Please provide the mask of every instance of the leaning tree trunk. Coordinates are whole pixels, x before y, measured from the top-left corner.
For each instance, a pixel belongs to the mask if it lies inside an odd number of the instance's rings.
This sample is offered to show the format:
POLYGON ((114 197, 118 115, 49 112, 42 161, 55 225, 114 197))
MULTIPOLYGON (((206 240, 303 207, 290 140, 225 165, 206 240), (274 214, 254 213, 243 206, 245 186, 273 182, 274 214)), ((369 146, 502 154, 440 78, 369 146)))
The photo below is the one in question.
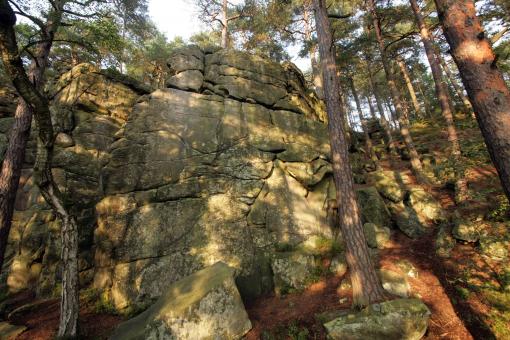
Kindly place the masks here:
POLYGON ((419 182, 427 182, 422 170, 422 166, 419 155, 415 147, 409 128, 408 108, 402 104, 401 98, 395 82, 394 76, 387 57, 378 15, 376 9, 374 0, 368 0, 367 2, 369 10, 372 16, 373 23, 379 47, 382 62, 389 88, 397 113, 397 117, 400 127, 400 132, 409 153, 411 166, 414 174, 419 182))
MULTIPOLYGON (((62 293, 58 337, 68 338, 77 336, 78 329, 79 300, 78 289, 78 263, 77 259, 78 245, 77 225, 74 219, 67 211, 63 203, 62 196, 54 182, 51 169, 51 162, 55 138, 52 125, 48 100, 38 90, 37 85, 41 86, 43 74, 40 70, 40 78, 35 84, 31 82, 24 69, 19 53, 14 30, 16 18, 7 0, 0 0, 0 46, 4 68, 11 79, 18 93, 32 110, 36 120, 38 131, 37 156, 34 168, 34 178, 44 198, 61 221, 62 250, 61 257, 63 269, 62 274, 62 293)), ((48 53, 51 47, 56 30, 60 24, 63 11, 63 4, 56 1, 48 17, 51 18, 43 32, 45 40, 39 47, 48 53)), ((42 63, 43 70, 47 63, 47 53, 45 60, 36 60, 42 63)))
POLYGON ((369 159, 373 161, 376 166, 378 166, 378 160, 373 148, 373 143, 370 137, 364 114, 363 114, 359 98, 357 91, 355 87, 354 81, 351 76, 348 79, 356 106, 358 114, 362 128, 365 138, 365 143, 367 155, 369 156, 369 159))
POLYGON ((510 201, 510 91, 505 82, 502 75, 497 66, 497 59, 493 52, 489 41, 485 36, 484 30, 476 14, 474 0, 435 0, 436 5, 445 36, 450 46, 451 53, 458 68, 481 130, 491 158, 497 170, 506 196, 510 201))
POLYGON ((416 0, 409 0, 415 16, 416 21, 420 30, 421 39, 430 65, 435 86, 435 91, 440 104, 442 114, 447 126, 448 140, 450 142, 452 158, 453 158, 456 175, 456 201, 460 202, 466 199, 468 195, 467 183, 462 169, 463 165, 461 159, 461 150, 454 122, 447 89, 441 71, 439 63, 435 56, 433 44, 428 30, 422 17, 420 9, 416 0))
POLYGON ((326 105, 329 120, 328 124, 331 144, 331 156, 335 183, 337 191, 337 197, 340 225, 346 248, 346 259, 349 267, 353 290, 353 303, 358 307, 385 300, 385 294, 374 268, 363 231, 360 215, 353 184, 353 180, 342 119, 344 114, 340 97, 340 89, 335 61, 334 45, 328 19, 326 6, 324 0, 313 0, 314 5, 318 40, 323 76, 326 105))
POLYGON ((416 114, 419 118, 424 118, 423 110, 422 110, 418 101, 414 87, 405 63, 401 58, 397 58, 397 63, 403 75, 405 83, 409 93, 414 110, 416 114))
MULTIPOLYGON (((25 150, 29 138, 32 119, 32 108, 21 98, 17 106, 15 113, 15 121, 9 135, 9 140, 2 164, 0 175, 0 273, 4 263, 6 249, 11 227, 15 200, 25 156, 25 150)), ((53 41, 53 36, 58 25, 48 25, 46 28, 47 39, 39 43, 36 47, 35 59, 31 64, 29 68, 29 77, 36 88, 41 88, 44 82, 43 77, 47 67, 49 54, 53 41)), ((2 35, 6 28, 2 27, 2 35)), ((1 11, 5 10, 2 6, 1 11)))

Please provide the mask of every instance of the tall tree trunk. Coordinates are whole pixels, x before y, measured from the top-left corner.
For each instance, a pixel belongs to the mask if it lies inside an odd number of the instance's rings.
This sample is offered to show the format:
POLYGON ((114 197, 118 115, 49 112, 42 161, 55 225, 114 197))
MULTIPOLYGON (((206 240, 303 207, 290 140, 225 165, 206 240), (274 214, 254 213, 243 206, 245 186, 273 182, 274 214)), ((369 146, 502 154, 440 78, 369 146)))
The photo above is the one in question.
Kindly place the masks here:
POLYGON ((405 63, 401 58, 397 58, 397 63, 403 75, 405 83, 409 93, 414 110, 416 114, 419 118, 424 118, 423 110, 422 110, 418 101, 414 87, 405 63))
POLYGON ((430 65, 435 86, 435 90, 441 109, 442 115, 446 123, 448 138, 451 148, 452 157, 455 162, 457 195, 457 201, 459 202, 467 198, 467 184, 461 162, 461 150, 456 129, 454 123, 452 111, 449 104, 450 103, 447 88, 441 73, 439 63, 434 53, 434 49, 429 32, 422 17, 420 9, 416 0, 409 0, 414 13, 417 24, 420 30, 421 39, 430 65))
POLYGON ((367 72, 369 76, 369 81, 370 87, 376 101, 376 103, 380 116, 380 122, 386 135, 387 143, 388 148, 391 154, 395 154, 395 147, 393 141, 393 135, 392 137, 390 126, 386 118, 380 97, 379 92, 371 71, 371 58, 368 58, 366 64, 367 68, 367 72))
POLYGON ((474 0, 435 0, 436 5, 445 36, 450 46, 451 53, 460 73, 463 82, 466 89, 491 158, 497 170, 506 196, 510 201, 510 92, 496 64, 496 58, 479 20, 476 15, 474 0))
POLYGON ((26 144, 29 138, 32 118, 32 110, 26 103, 21 99, 16 109, 14 123, 9 135, 9 142, 5 153, 0 175, 0 273, 3 267, 11 226, 15 200, 20 178, 22 166, 24 161, 26 144))
POLYGON ((360 121, 365 138, 365 142, 366 150, 367 154, 372 161, 378 166, 378 160, 373 149, 373 143, 371 139, 369 134, 368 129, 364 115, 362 110, 361 105, 357 91, 355 87, 354 81, 352 77, 348 77, 349 84, 354 98, 360 121))
POLYGON ((223 0, 222 7, 222 15, 221 22, 222 28, 221 43, 221 47, 225 49, 228 47, 228 0, 223 0))
POLYGON ((62 276, 62 291, 58 337, 77 337, 78 328, 79 300, 78 279, 78 234, 76 222, 64 206, 62 196, 54 182, 51 167, 55 135, 53 131, 48 100, 43 96, 39 90, 43 82, 44 70, 48 61, 48 55, 52 45, 55 33, 60 25, 63 11, 63 3, 57 2, 52 6, 45 29, 42 29, 44 40, 38 47, 36 65, 33 73, 38 77, 30 80, 23 67, 18 48, 14 31, 16 21, 14 13, 7 0, 0 0, 0 46, 4 67, 19 94, 34 113, 38 129, 37 157, 34 167, 34 178, 44 198, 61 221, 62 252, 61 257, 63 269, 62 276), (11 20, 4 20, 4 18, 11 18, 11 20))
POLYGON ((346 259, 349 267, 353 290, 353 303, 357 306, 363 306, 384 300, 386 296, 374 268, 363 231, 360 215, 353 183, 352 171, 350 165, 342 118, 344 114, 339 93, 340 89, 335 61, 334 47, 326 6, 324 0, 313 0, 315 13, 319 49, 323 75, 326 106, 329 120, 328 124, 331 144, 331 156, 335 183, 337 191, 337 197, 340 225, 346 248, 346 259))
POLYGON ((400 132, 409 153, 411 166, 414 173, 418 181, 422 182, 427 181, 423 174, 421 161, 418 153, 415 147, 409 128, 409 121, 407 107, 403 105, 390 66, 386 53, 378 15, 375 6, 374 0, 367 0, 368 7, 371 14, 381 56, 381 59, 390 91, 397 113, 397 117, 400 127, 400 132))

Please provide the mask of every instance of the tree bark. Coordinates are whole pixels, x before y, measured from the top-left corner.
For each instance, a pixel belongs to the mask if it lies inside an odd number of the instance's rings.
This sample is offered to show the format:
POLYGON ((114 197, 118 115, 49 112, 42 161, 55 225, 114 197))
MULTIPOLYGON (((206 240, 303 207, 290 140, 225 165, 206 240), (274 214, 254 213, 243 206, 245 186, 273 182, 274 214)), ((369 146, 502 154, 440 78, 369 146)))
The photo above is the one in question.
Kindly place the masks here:
POLYGON ((416 0, 409 0, 418 26, 420 30, 421 39, 430 65, 435 86, 435 90, 441 109, 442 115, 446 123, 448 138, 451 148, 451 154, 455 164, 456 177, 457 199, 458 202, 462 201, 467 198, 468 194, 467 184, 461 162, 461 150, 454 122, 447 89, 441 71, 439 64, 434 53, 434 49, 430 34, 421 14, 421 11, 416 0))
POLYGON ((338 206, 340 225, 346 248, 346 259, 349 267, 353 290, 353 303, 358 307, 385 300, 386 295, 381 285, 368 252, 368 248, 364 234, 355 192, 353 182, 352 172, 349 160, 346 140, 342 120, 344 114, 340 97, 340 89, 335 61, 335 55, 330 26, 328 19, 326 6, 324 0, 313 0, 314 5, 319 49, 322 68, 327 112, 329 120, 328 124, 331 144, 331 154, 338 206))
POLYGON ((69 214, 63 203, 62 196, 53 180, 51 165, 55 137, 53 130, 48 100, 41 93, 38 88, 42 85, 43 74, 48 61, 48 55, 51 48, 55 33, 61 22, 64 3, 60 2, 55 2, 48 16, 48 22, 42 33, 45 41, 39 45, 38 58, 34 71, 38 78, 30 80, 26 73, 21 60, 14 31, 15 16, 7 0, 0 0, 0 17, 14 18, 13 20, 0 20, 0 48, 4 67, 19 94, 34 113, 38 129, 37 157, 34 167, 34 179, 40 189, 45 200, 60 219, 62 223, 61 229, 62 247, 61 259, 63 268, 62 279, 62 293, 58 337, 77 337, 78 328, 79 300, 78 279, 78 263, 77 259, 78 247, 77 225, 74 218, 69 214))
POLYGON ((426 179, 423 174, 421 161, 418 153, 415 147, 409 128, 409 121, 407 107, 403 105, 390 67, 385 48, 379 20, 374 0, 367 0, 368 8, 372 16, 373 25, 375 30, 381 56, 381 59, 390 91, 397 113, 397 117, 400 127, 400 132, 410 156, 411 167, 416 177, 419 182, 426 182, 426 179))
POLYGON ((479 20, 476 15, 474 0, 435 0, 439 18, 446 38, 450 46, 451 53, 458 68, 481 130, 491 158, 497 170, 506 196, 510 201, 510 92, 496 64, 496 58, 479 20))
POLYGON ((352 77, 348 77, 349 85, 350 85, 352 94, 354 98, 360 121, 365 138, 365 142, 366 150, 367 154, 372 161, 377 165, 378 164, 378 160, 373 149, 373 143, 371 139, 369 134, 368 129, 364 115, 362 110, 361 105, 357 91, 355 87, 354 81, 352 77))
POLYGON ((397 63, 403 75, 405 83, 409 93, 414 110, 416 114, 419 118, 424 118, 424 116, 422 108, 421 108, 417 98, 415 90, 405 63, 401 58, 397 58, 397 63))
POLYGON ((221 22, 222 28, 221 43, 221 47, 225 49, 228 47, 228 0, 223 0, 222 5, 222 15, 221 22))

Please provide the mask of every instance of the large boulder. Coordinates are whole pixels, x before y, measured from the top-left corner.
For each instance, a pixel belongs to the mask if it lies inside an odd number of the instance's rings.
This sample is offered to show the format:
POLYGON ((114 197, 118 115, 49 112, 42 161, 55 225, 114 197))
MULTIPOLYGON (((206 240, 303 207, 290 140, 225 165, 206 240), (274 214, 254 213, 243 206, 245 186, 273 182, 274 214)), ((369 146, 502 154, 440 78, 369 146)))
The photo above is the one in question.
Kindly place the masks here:
POLYGON ((428 220, 431 220, 435 222, 443 222, 447 220, 446 215, 439 202, 429 193, 425 189, 416 187, 414 188, 410 188, 408 193, 406 197, 406 204, 415 211, 418 217, 423 224, 428 220))
POLYGON ((407 206, 402 203, 393 203, 389 205, 389 206, 393 219, 400 230, 406 235, 411 238, 417 238, 421 236, 425 233, 425 229, 423 225, 420 221, 415 211, 411 208, 407 206))
POLYGON ((201 339, 239 339, 251 329, 251 324, 236 286, 233 277, 234 270, 221 262, 197 272, 167 287, 164 293, 154 304, 141 314, 121 324, 110 338, 114 340, 157 339, 159 340, 168 339, 196 340, 201 339))
POLYGON ((381 197, 376 188, 373 187, 357 188, 356 190, 357 198, 361 211, 361 215, 363 223, 372 223, 380 227, 388 227, 388 228, 392 226, 391 217, 390 213, 387 208, 384 201, 381 197))
POLYGON ((314 256, 298 251, 293 252, 277 253, 272 261, 271 265, 274 276, 275 293, 278 295, 286 294, 289 290, 294 289, 300 290, 305 288, 311 283, 316 271, 317 265, 315 262, 314 256))
POLYGON ((389 240, 391 235, 391 230, 387 227, 381 227, 373 223, 364 223, 363 227, 366 240, 369 247, 374 248, 383 249, 386 244, 389 240))
POLYGON ((342 340, 364 340, 368 339, 377 340, 397 339, 414 340, 418 340, 422 338, 427 330, 428 322, 431 313, 425 304, 419 300, 415 299, 399 299, 371 305, 359 312, 350 312, 324 324, 330 338, 342 340))
POLYGON ((408 176, 400 172, 392 171, 381 170, 373 172, 368 175, 368 181, 375 186, 381 195, 391 201, 395 203, 401 202, 404 198, 407 191, 407 186, 409 182, 408 176))

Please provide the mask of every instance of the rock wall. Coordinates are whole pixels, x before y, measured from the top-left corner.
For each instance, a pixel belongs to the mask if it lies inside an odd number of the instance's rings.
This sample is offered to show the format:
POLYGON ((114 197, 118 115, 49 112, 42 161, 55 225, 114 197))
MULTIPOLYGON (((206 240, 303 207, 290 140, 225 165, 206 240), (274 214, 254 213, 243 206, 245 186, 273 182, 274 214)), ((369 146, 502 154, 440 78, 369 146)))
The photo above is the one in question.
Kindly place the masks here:
MULTIPOLYGON (((175 52, 168 64, 175 74, 167 81, 168 87, 153 92, 127 79, 116 77, 87 65, 80 65, 68 72, 52 87, 57 143, 54 174, 80 224, 80 269, 82 286, 90 285, 104 292, 118 309, 144 305, 158 297, 169 284, 221 260, 235 269, 236 282, 244 298, 255 296, 272 289, 271 258, 282 245, 297 247, 319 237, 332 239, 336 236, 327 207, 334 194, 323 104, 305 86, 302 74, 291 64, 280 64, 236 51, 203 51, 195 47, 188 47, 175 52)), ((48 209, 32 182, 30 168, 34 159, 34 141, 31 141, 16 205, 13 229, 9 243, 8 277, 4 279, 11 290, 38 287, 40 294, 49 294, 57 288, 60 279, 59 256, 59 223, 48 209)), ((2 118, 0 127, 12 125, 12 118, 2 118)), ((3 137, 9 129, 2 128, 3 137)))

